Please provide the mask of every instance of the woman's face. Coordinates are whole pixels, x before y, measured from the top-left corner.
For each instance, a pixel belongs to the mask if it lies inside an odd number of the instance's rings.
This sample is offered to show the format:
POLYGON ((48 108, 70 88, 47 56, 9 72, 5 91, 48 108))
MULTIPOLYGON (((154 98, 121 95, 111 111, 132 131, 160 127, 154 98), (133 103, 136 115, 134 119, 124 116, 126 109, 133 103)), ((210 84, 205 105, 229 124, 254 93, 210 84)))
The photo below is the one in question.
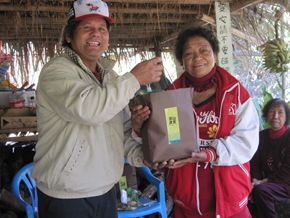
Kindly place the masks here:
POLYGON ((267 117, 267 122, 272 130, 277 130, 281 129, 284 125, 286 121, 286 113, 284 107, 281 105, 276 105, 272 107, 271 107, 268 112, 267 117))
POLYGON ((91 17, 81 21, 75 31, 74 38, 67 37, 67 42, 71 44, 72 49, 78 54, 84 63, 91 63, 91 62, 95 63, 101 56, 108 46, 109 36, 109 32, 107 28, 106 22, 104 18, 95 17, 91 17))
POLYGON ((190 74, 195 77, 202 77, 206 75, 211 71, 214 66, 216 62, 216 57, 209 42, 204 38, 199 36, 195 36, 190 38, 189 38, 184 45, 183 54, 183 64, 186 72, 190 74))

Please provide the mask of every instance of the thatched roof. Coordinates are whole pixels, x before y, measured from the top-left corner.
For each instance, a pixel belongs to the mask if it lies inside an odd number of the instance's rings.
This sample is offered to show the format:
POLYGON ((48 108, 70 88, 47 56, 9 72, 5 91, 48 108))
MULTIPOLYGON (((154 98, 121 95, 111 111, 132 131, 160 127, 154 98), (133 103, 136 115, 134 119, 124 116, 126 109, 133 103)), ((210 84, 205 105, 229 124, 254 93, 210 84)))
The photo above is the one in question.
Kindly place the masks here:
MULTIPOLYGON (((113 27, 110 36, 110 49, 123 48, 132 47, 141 50, 157 49, 161 50, 170 48, 173 40, 181 29, 191 26, 197 23, 215 23, 214 1, 210 0, 110 0, 106 1, 109 6, 111 16, 115 18, 117 22, 113 27)), ((73 0, 0 0, 0 41, 12 43, 26 43, 30 41, 41 46, 48 47, 59 42, 62 30, 66 22, 66 14, 73 0)), ((253 9, 256 4, 268 1, 260 0, 230 0, 231 13, 237 16, 245 16, 244 9, 249 8, 253 9)), ((234 33, 245 38, 243 31, 236 29, 234 33)), ((283 0, 279 2, 289 8, 289 1, 283 0)), ((271 1, 276 3, 279 1, 271 1)))
MULTIPOLYGON (((172 51, 175 38, 181 30, 197 24, 215 26, 214 0, 105 0, 109 6, 110 14, 118 21, 112 27, 109 44, 108 54, 113 58, 117 59, 153 50, 157 55, 165 51, 172 51)), ((19 85, 25 81, 35 81, 37 77, 40 67, 58 52, 57 47, 60 41, 62 31, 66 23, 67 11, 74 0, 0 0, 0 39, 5 47, 16 59, 11 67, 11 82, 19 85)), ((289 14, 290 8, 290 0, 221 0, 221 2, 230 2, 231 19, 232 23, 233 45, 237 59, 245 72, 251 72, 252 76, 261 75, 260 70, 250 63, 253 48, 274 37, 274 25, 275 17, 273 11, 277 8, 289 14)), ((280 25, 290 30, 289 22, 283 19, 280 25)))

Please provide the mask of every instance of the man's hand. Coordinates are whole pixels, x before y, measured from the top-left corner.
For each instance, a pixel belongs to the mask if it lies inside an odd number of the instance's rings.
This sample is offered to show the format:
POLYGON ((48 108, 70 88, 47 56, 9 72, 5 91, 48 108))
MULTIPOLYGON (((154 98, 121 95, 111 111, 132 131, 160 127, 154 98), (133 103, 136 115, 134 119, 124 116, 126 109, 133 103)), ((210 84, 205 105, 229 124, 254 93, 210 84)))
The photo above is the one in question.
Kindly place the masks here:
POLYGON ((157 82, 159 81, 163 71, 162 58, 160 57, 157 57, 141 62, 134 67, 131 71, 131 72, 136 78, 139 81, 140 85, 144 85, 157 82))
POLYGON ((154 170, 165 168, 163 167, 168 167, 174 163, 174 161, 172 158, 171 160, 158 163, 157 162, 155 163, 151 163, 145 160, 144 159, 144 164, 150 168, 151 169, 156 169, 154 170))

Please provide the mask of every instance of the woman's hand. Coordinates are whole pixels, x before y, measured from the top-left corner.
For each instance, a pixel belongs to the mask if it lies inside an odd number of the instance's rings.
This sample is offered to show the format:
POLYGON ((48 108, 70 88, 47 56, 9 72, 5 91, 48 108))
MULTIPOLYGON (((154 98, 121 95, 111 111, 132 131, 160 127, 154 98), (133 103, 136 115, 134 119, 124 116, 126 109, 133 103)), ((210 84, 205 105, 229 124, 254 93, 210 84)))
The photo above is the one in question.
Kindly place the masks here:
POLYGON ((144 159, 144 164, 150 168, 153 169, 161 169, 165 167, 167 167, 171 169, 179 168, 187 164, 197 162, 205 162, 207 157, 205 152, 201 151, 202 152, 192 152, 191 157, 179 160, 170 159, 169 161, 166 161, 158 163, 154 163, 152 164, 145 160, 144 159))
POLYGON ((144 121, 148 119, 151 112, 148 106, 137 105, 133 107, 132 106, 131 113, 131 118, 132 128, 135 132, 140 133, 142 125, 143 125, 144 121))
POLYGON ((170 165, 169 164, 169 168, 173 169, 182 167, 183 166, 190 163, 201 162, 205 162, 207 157, 205 152, 201 151, 202 152, 192 152, 191 157, 179 160, 178 160, 174 162, 170 165))
POLYGON ((268 182, 268 179, 267 178, 260 180, 253 178, 252 181, 252 188, 256 185, 257 185, 268 182))

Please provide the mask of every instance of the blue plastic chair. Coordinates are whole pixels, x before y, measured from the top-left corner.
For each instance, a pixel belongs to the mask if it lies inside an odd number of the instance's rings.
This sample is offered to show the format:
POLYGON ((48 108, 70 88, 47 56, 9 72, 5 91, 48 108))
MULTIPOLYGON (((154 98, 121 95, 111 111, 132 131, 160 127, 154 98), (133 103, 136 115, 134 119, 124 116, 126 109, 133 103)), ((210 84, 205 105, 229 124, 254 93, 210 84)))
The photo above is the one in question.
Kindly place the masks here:
MULTIPOLYGON (((154 176, 148 167, 144 166, 139 168, 143 173, 146 178, 149 182, 157 187, 157 200, 155 201, 149 201, 149 205, 142 206, 142 205, 133 210, 128 210, 118 211, 118 217, 121 218, 142 218, 146 216, 151 214, 158 213, 160 214, 162 218, 167 218, 167 213, 165 195, 165 191, 164 182, 154 176)), ((148 201, 147 199, 140 199, 140 201, 141 205, 143 201, 148 201)))
POLYGON ((12 191, 14 195, 20 204, 24 206, 26 211, 27 217, 28 218, 33 218, 38 217, 37 208, 37 201, 38 203, 37 197, 37 193, 36 184, 34 180, 30 175, 31 170, 33 166, 33 162, 24 166, 17 172, 12 181, 12 191), (21 197, 21 192, 20 187, 23 182, 26 186, 29 192, 30 196, 30 200, 29 202, 23 199, 22 195, 21 197))
MULTIPOLYGON (((19 170, 14 177, 12 183, 12 191, 18 201, 26 208, 27 218, 33 218, 38 217, 37 212, 37 193, 36 184, 34 180, 30 175, 31 170, 33 166, 33 162, 26 165, 19 170), (31 203, 26 201, 22 198, 20 190, 20 185, 22 181, 27 187, 29 191, 31 199, 31 203)), ((144 166, 139 168, 143 173, 147 180, 153 185, 157 186, 157 200, 140 199, 141 204, 146 201, 149 205, 139 206, 134 210, 118 211, 118 218, 142 218, 147 215, 158 213, 160 214, 162 218, 166 218, 167 216, 165 193, 164 182, 154 176, 148 167, 144 166)))

